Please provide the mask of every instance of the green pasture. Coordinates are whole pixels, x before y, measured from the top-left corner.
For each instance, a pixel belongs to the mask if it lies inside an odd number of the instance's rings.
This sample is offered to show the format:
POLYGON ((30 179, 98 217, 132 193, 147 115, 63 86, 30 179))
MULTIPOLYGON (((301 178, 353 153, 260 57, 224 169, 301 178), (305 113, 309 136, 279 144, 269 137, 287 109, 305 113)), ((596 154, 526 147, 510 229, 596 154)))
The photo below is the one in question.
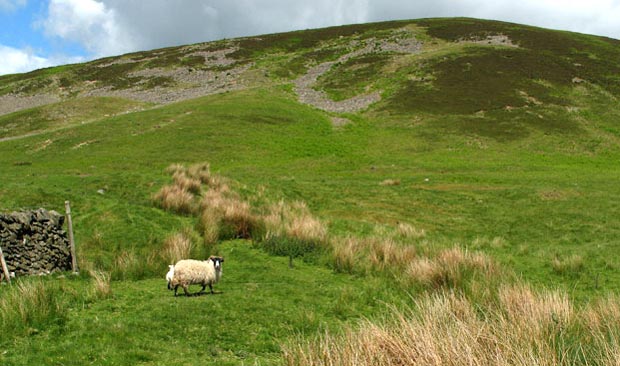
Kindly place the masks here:
MULTIPOLYGON (((245 364, 280 364, 280 345, 296 337, 309 337, 362 317, 374 317, 392 306, 406 304, 417 292, 392 283, 387 276, 337 274, 322 259, 297 260, 291 269, 286 258, 269 256, 246 240, 226 242, 208 250, 196 236, 194 254, 201 258, 214 249, 225 256, 224 276, 216 295, 174 298, 165 286, 166 263, 154 258, 168 235, 196 228, 197 218, 165 212, 154 205, 151 196, 172 179, 163 171, 170 165, 210 162, 212 171, 234 181, 243 196, 251 197, 262 191, 268 200, 305 201, 313 214, 328 225, 330 237, 370 236, 404 222, 428 233, 418 245, 435 249, 455 246, 488 254, 506 272, 536 286, 563 289, 579 304, 620 291, 620 107, 618 90, 613 81, 619 71, 613 40, 492 22, 479 26, 472 19, 416 21, 417 30, 427 43, 429 54, 402 56, 369 55, 348 60, 319 81, 318 87, 337 99, 345 99, 366 90, 382 90, 382 100, 361 113, 332 114, 298 103, 288 79, 305 72, 304 55, 314 62, 332 61, 343 52, 335 40, 328 49, 311 50, 340 36, 366 39, 406 23, 341 28, 284 34, 240 41, 241 48, 233 56, 242 62, 254 57, 271 80, 263 85, 158 107, 116 98, 73 99, 0 117, 0 212, 43 207, 62 211, 66 200, 71 201, 80 265, 112 273, 111 295, 101 298, 89 294, 92 280, 87 275, 18 280, 44 282, 58 301, 47 317, 0 323, 0 365, 245 364), (521 48, 484 47, 449 43, 467 36, 482 37, 497 31, 512 37, 521 48), (332 126, 332 117, 348 118, 350 124, 332 126), (135 264, 123 267, 121 257, 135 264), (380 184, 390 178, 399 184, 380 184)), ((44 83, 46 77, 75 74, 77 66, 37 72, 29 76, 0 78, 7 81, 44 83)), ((164 67, 169 67, 189 53, 170 49, 164 67)), ((0 286, 0 301, 16 288, 0 286)), ((128 80, 109 79, 120 89, 128 80)), ((90 64, 88 72, 105 72, 90 64)))

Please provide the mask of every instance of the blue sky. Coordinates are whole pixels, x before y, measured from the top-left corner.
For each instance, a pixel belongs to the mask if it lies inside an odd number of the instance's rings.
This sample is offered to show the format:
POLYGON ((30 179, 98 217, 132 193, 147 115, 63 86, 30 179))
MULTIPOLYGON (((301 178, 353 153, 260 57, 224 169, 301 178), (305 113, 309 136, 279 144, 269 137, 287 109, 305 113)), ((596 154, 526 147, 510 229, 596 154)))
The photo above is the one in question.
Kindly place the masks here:
POLYGON ((242 36, 372 21, 434 17, 464 16, 500 20, 599 35, 620 39, 620 0, 365 0, 95 0, 0 0, 0 74, 24 72, 43 67, 83 61, 135 51, 242 36))

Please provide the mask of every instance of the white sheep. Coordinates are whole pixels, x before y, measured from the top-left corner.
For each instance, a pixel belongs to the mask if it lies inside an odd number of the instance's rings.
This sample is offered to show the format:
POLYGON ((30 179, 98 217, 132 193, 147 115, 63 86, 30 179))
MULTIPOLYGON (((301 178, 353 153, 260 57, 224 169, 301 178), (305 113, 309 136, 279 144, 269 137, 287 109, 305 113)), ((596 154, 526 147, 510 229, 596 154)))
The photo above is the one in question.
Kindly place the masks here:
POLYGON ((188 290, 189 285, 194 284, 198 284, 202 285, 201 294, 205 289, 208 284, 212 294, 214 293, 212 285, 219 281, 222 275, 222 262, 225 260, 221 257, 211 256, 208 260, 204 261, 193 260, 189 259, 185 260, 180 260, 174 267, 174 272, 169 285, 174 288, 174 293, 176 297, 178 288, 181 285, 187 297, 191 295, 188 290))
POLYGON ((172 290, 171 282, 174 275, 174 265, 169 265, 169 270, 167 274, 166 273, 167 286, 168 290, 172 290))

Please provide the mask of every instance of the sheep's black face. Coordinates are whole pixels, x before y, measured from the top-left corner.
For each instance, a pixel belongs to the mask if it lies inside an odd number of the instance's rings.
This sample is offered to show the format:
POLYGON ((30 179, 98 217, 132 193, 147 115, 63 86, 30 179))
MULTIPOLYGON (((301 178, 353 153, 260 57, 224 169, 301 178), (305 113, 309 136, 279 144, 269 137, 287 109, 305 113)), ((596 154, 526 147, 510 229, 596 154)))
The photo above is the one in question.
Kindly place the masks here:
POLYGON ((220 270, 222 265, 222 263, 224 260, 224 258, 216 256, 212 256, 209 258, 214 264, 214 266, 216 270, 220 270))

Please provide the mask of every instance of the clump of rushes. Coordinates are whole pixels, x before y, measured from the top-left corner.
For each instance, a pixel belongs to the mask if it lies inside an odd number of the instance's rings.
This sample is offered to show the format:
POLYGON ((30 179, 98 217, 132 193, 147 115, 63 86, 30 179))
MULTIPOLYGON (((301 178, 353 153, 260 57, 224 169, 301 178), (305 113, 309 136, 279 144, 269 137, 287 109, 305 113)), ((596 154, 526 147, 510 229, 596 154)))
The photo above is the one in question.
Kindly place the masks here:
POLYGON ((312 215, 304 202, 294 202, 292 205, 281 201, 270 206, 266 215, 263 216, 264 228, 264 233, 259 239, 262 246, 268 252, 275 255, 284 255, 290 258, 299 257, 314 252, 318 252, 327 248, 328 242, 327 228, 323 224, 323 223, 312 215))
POLYGON ((161 188, 153 197, 153 199, 161 208, 181 214, 193 214, 196 210, 195 198, 192 193, 176 185, 169 185, 161 188))
POLYGON ((203 191, 211 189, 216 189, 220 191, 227 191, 228 187, 222 178, 211 173, 209 163, 193 165, 188 168, 180 164, 175 163, 169 166, 164 170, 173 177, 173 184, 162 187, 158 192, 153 195, 153 201, 161 208, 181 214, 191 215, 198 213, 198 204, 203 191))
POLYGON ((469 252, 458 247, 449 248, 436 252, 418 252, 416 245, 410 242, 401 243, 396 240, 400 236, 397 230, 395 237, 375 237, 361 238, 357 237, 335 238, 330 241, 332 267, 338 272, 366 274, 371 273, 383 274, 390 276, 396 281, 407 287, 412 286, 431 289, 446 288, 463 289, 472 277, 480 278, 488 283, 494 283, 493 279, 499 273, 499 269, 489 257, 481 253, 469 252))
POLYGON ((173 174, 174 185, 180 188, 181 190, 189 192, 195 195, 200 195, 202 187, 201 186, 201 180, 200 180, 188 175, 186 172, 177 172, 173 174))
POLYGON ((193 247, 192 238, 185 232, 181 232, 170 235, 164 242, 163 256, 167 263, 173 264, 182 259, 190 258, 191 252, 193 247))
POLYGON ((415 227, 410 224, 406 223, 399 223, 397 226, 397 233, 400 239, 421 239, 426 236, 426 232, 424 229, 420 229, 415 227))
POLYGON ((111 282, 111 276, 109 272, 95 270, 90 272, 92 279, 91 296, 98 299, 104 299, 109 297, 112 295, 111 282))
POLYGON ((402 244, 389 237, 374 237, 362 238, 350 236, 344 239, 335 238, 331 241, 333 265, 334 269, 341 272, 356 273, 380 273, 393 274, 398 277, 410 263, 416 260, 418 254, 416 247, 410 244, 402 244))
POLYGON ((282 346, 285 364, 290 366, 357 365, 361 366, 422 365, 568 365, 582 364, 617 365, 620 345, 617 341, 620 330, 620 301, 615 297, 579 309, 575 308, 565 293, 546 291, 537 292, 522 284, 499 288, 494 302, 474 302, 463 295, 450 291, 427 294, 416 300, 410 309, 403 310, 394 308, 384 318, 376 320, 364 320, 354 326, 347 326, 344 331, 332 334, 327 332, 310 341, 302 338, 282 346))
POLYGON ((219 184, 218 189, 212 189, 205 193, 200 204, 200 215, 199 226, 206 244, 214 244, 217 240, 226 239, 242 238, 247 239, 251 238, 259 226, 259 220, 252 212, 251 207, 249 203, 239 198, 238 195, 228 190, 227 186, 219 184))
POLYGON ((255 209, 236 192, 231 190, 225 179, 211 173, 209 163, 203 163, 186 167, 180 164, 172 164, 165 171, 173 176, 173 183, 164 187, 153 196, 154 200, 161 208, 184 214, 199 214, 198 228, 202 234, 205 244, 212 245, 219 240, 239 238, 252 239, 261 243, 270 253, 294 257, 303 255, 323 247, 327 244, 327 228, 311 214, 307 206, 301 202, 287 204, 282 201, 267 208, 262 216, 254 213, 255 209))
POLYGON ((17 281, 11 286, 3 290, 3 295, 0 299, 0 333, 7 335, 30 335, 38 333, 42 329, 54 325, 62 325, 66 321, 68 312, 66 299, 74 295, 58 282, 45 281, 40 278, 29 278, 17 281))
POLYGON ((493 261, 487 256, 481 253, 472 253, 464 250, 458 247, 455 247, 438 252, 437 256, 417 258, 409 263, 404 270, 405 275, 404 280, 411 284, 431 288, 447 287, 452 288, 460 288, 465 285, 466 279, 470 279, 473 276, 477 276, 489 281, 500 272, 499 271, 493 261))
POLYGON ((163 265, 161 262, 161 251, 154 252, 146 254, 141 253, 139 254, 134 251, 136 250, 123 250, 114 260, 111 271, 111 276, 113 280, 140 280, 159 272, 163 265))
POLYGON ((551 263, 553 271, 558 274, 563 275, 577 275, 583 270, 584 266, 584 261, 582 255, 574 254, 569 257, 561 259, 557 257, 553 259, 551 263))

